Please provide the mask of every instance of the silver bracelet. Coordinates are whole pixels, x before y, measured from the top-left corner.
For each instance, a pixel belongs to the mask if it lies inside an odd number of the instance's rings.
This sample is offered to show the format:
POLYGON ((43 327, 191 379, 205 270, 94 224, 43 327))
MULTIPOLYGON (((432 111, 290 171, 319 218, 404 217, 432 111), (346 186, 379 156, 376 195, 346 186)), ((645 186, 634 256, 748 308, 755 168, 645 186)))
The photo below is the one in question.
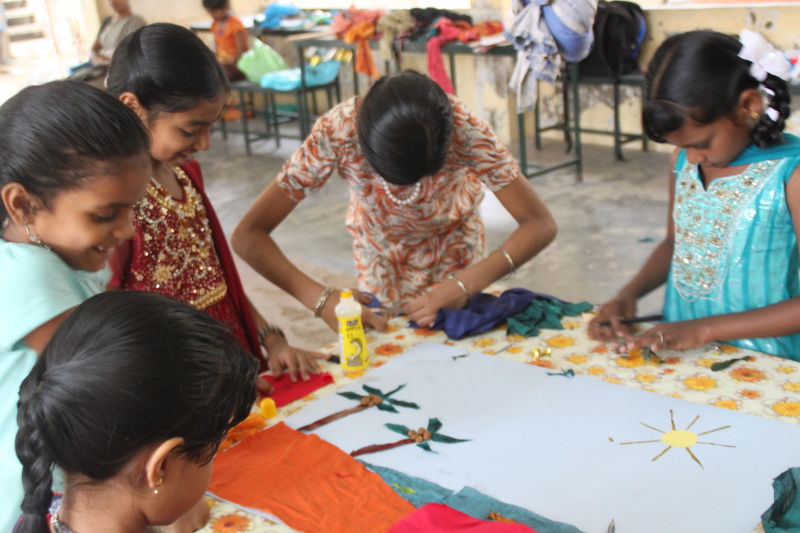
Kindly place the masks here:
POLYGON ((266 323, 263 327, 259 328, 258 333, 258 338, 259 342, 263 347, 266 337, 271 334, 277 334, 284 338, 286 337, 282 329, 278 327, 268 323, 266 323))
POLYGON ((453 275, 450 275, 446 278, 455 281, 465 294, 467 298, 467 303, 469 303, 471 296, 468 290, 463 282, 453 275))
POLYGON ((496 251, 500 251, 505 257, 509 264, 511 269, 507 275, 502 279, 510 279, 514 275, 516 271, 516 267, 514 262, 509 253, 501 246, 499 246, 496 251))
POLYGON ((316 304, 314 311, 314 315, 316 318, 320 318, 322 313, 323 308, 328 299, 331 295, 336 289, 332 287, 327 287, 322 293, 316 304))

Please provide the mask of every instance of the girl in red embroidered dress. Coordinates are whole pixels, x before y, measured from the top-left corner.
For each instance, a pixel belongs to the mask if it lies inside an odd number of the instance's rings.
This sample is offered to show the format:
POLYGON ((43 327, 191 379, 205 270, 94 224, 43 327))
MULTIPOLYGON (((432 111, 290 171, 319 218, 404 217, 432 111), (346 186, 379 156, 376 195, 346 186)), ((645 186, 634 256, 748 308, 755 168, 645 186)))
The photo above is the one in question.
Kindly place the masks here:
MULTIPOLYGON (((227 77, 211 51, 190 30, 171 24, 153 24, 138 30, 120 43, 109 70, 107 89, 136 112, 148 128, 151 137, 152 177, 144 198, 137 208, 134 224, 137 233, 127 246, 120 248, 114 266, 113 284, 121 288, 161 293, 189 303, 228 324, 243 345, 277 376, 287 369, 293 382, 300 375, 307 381, 310 372, 320 372, 315 358, 325 356, 290 347, 281 330, 269 325, 245 295, 222 229, 204 190, 201 170, 192 155, 208 148, 210 128, 221 112, 229 91, 227 77), (266 348, 268 356, 264 357, 262 346, 266 348)), ((262 380, 261 391, 269 391, 269 385, 262 380)))

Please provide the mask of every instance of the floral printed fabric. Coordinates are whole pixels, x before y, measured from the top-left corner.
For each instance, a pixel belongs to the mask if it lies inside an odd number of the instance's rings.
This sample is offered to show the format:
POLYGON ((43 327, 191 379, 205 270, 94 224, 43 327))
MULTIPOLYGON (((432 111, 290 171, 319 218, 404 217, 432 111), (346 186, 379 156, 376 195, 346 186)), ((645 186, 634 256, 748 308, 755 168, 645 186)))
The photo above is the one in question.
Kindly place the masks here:
POLYGON ((278 185, 292 200, 299 201, 322 187, 335 171, 350 185, 350 202, 346 224, 354 239, 354 253, 359 287, 377 295, 381 301, 393 305, 410 302, 434 285, 483 257, 484 245, 484 229, 479 209, 485 186, 497 192, 520 176, 520 167, 485 122, 467 110, 457 98, 449 96, 455 119, 454 138, 441 173, 421 179, 419 195, 409 206, 398 203, 384 190, 384 184, 397 199, 411 197, 415 186, 397 186, 388 184, 373 171, 361 152, 357 137, 355 99, 351 99, 335 107, 319 119, 300 149, 286 163, 277 177, 278 185))
MULTIPOLYGON (((589 339, 585 333, 592 314, 562 319, 563 330, 543 329, 538 337, 507 335, 504 323, 487 332, 456 341, 449 339, 443 331, 409 328, 407 319, 400 317, 393 319, 385 332, 368 332, 372 368, 376 368, 423 341, 439 342, 520 362, 560 371, 570 370, 612 383, 719 407, 771 418, 800 425, 800 362, 790 360, 720 343, 712 343, 702 348, 681 352, 664 351, 658 354, 659 361, 616 354, 603 344, 589 339), (710 370, 713 363, 751 356, 749 361, 740 361, 721 371, 710 370)), ((336 382, 280 409, 278 416, 267 422, 274 424, 298 411, 311 402, 342 387, 365 374, 360 372, 345 374, 339 365, 322 363, 336 382)), ((224 531, 251 531, 255 533, 287 533, 293 530, 247 514, 251 521, 249 529, 233 530, 215 529, 209 525, 201 531, 208 533, 224 531)), ((221 513, 242 515, 228 503, 217 502, 212 510, 212 518, 221 513)), ((323 353, 337 353, 336 344, 322 348, 323 353)), ((763 531, 759 525, 753 533, 763 531)))

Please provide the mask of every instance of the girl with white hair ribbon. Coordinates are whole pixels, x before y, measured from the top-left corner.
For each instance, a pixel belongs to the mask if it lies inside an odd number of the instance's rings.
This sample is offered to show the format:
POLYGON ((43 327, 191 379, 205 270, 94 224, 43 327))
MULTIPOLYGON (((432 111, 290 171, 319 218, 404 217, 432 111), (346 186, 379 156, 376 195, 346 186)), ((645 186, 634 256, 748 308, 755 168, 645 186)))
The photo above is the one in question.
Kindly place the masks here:
POLYGON ((659 244, 636 276, 609 302, 605 304, 590 325, 589 334, 600 341, 624 338, 621 348, 628 350, 646 346, 656 351, 693 349, 715 340, 800 361, 800 280, 798 276, 798 239, 800 223, 800 138, 782 132, 789 113, 788 61, 757 34, 744 30, 739 39, 718 33, 697 30, 668 38, 659 48, 649 66, 644 87, 643 124, 647 135, 655 141, 675 145, 672 162, 666 238, 659 244), (619 320, 636 315, 636 300, 666 282, 665 322, 635 337, 619 320), (600 324, 609 320, 611 327, 600 324))

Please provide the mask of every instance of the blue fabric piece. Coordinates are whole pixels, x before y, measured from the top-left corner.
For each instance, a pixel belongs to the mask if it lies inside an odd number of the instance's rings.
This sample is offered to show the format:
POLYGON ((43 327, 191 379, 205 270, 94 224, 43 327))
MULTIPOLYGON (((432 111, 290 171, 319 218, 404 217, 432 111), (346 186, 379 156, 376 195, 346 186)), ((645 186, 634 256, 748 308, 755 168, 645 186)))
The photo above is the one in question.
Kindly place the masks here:
POLYGON ((506 518, 514 519, 517 523, 526 525, 532 528, 538 533, 582 533, 579 529, 571 525, 549 520, 526 509, 505 503, 484 494, 470 487, 464 487, 458 492, 445 499, 442 503, 452 508, 476 518, 485 520, 492 511, 506 518))
POLYGON ((437 313, 436 319, 431 329, 442 330, 452 339, 459 339, 463 337, 477 334, 487 331, 509 317, 521 311, 538 295, 526 289, 516 288, 503 292, 499 297, 485 293, 481 293, 471 298, 465 309, 460 310, 441 308, 437 313))
MULTIPOLYGON (((800 295, 798 248, 793 222, 786 198, 786 183, 800 163, 800 139, 786 134, 786 143, 765 149, 750 147, 730 165, 749 164, 741 174, 714 180, 706 190, 697 166, 688 163, 685 152, 680 152, 675 165, 675 199, 673 210, 675 241, 663 310, 667 322, 690 320, 762 308, 800 295)), ((738 346, 800 361, 800 334, 786 336, 755 339, 724 340, 738 346)))
POLYGON ((399 496, 418 508, 427 503, 440 503, 455 492, 420 478, 412 477, 395 470, 370 464, 363 461, 359 461, 366 467, 380 476, 384 482, 392 488, 399 496), (401 487, 407 490, 400 490, 401 487))
POLYGON ((762 516, 762 523, 765 533, 800 533, 800 468, 791 468, 781 474, 773 480, 774 498, 774 503, 762 516))
MULTIPOLYGON (((300 67, 284 70, 264 74, 260 81, 261 87, 282 91, 287 91, 299 89, 301 85, 301 76, 300 67)), ((307 88, 325 85, 334 81, 338 75, 340 63, 339 61, 326 61, 314 66, 308 64, 305 68, 305 79, 307 88)))
POLYGON ((542 7, 542 15, 556 42, 561 53, 565 56, 567 60, 572 62, 584 60, 591 52, 594 42, 594 34, 592 29, 582 33, 577 33, 566 25, 562 21, 557 15, 551 5, 546 5, 542 7))
POLYGON ((298 15, 302 13, 301 9, 292 4, 288 4, 272 3, 264 10, 265 18, 259 25, 259 28, 276 29, 280 26, 282 20, 287 17, 298 15))
POLYGON ((377 474, 401 497, 418 508, 427 503, 441 503, 477 519, 486 520, 491 511, 533 528, 538 533, 582 533, 579 529, 570 525, 549 520, 537 514, 520 507, 504 503, 469 487, 462 488, 458 493, 417 477, 410 476, 399 471, 370 464, 363 461, 359 461, 366 467, 377 474), (406 490, 400 490, 394 485, 415 491, 411 494, 406 490))

